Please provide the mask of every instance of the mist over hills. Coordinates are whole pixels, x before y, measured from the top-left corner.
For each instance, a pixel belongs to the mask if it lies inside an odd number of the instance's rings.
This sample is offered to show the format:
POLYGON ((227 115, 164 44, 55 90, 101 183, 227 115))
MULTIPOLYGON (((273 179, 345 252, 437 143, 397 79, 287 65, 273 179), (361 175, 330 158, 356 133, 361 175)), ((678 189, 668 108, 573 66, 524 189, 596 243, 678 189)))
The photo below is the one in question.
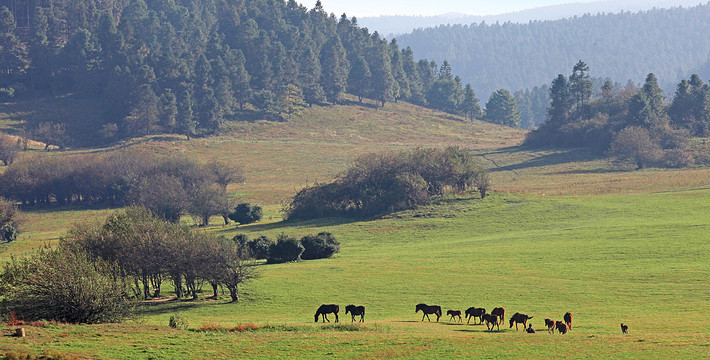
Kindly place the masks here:
POLYGON ((401 35, 397 39, 401 47, 411 46, 417 58, 426 58, 440 63, 446 59, 464 83, 471 83, 477 94, 484 99, 495 89, 506 88, 513 91, 549 83, 557 73, 569 74, 573 65, 581 58, 590 66, 592 77, 601 77, 624 83, 629 80, 639 83, 650 72, 654 72, 665 91, 672 91, 679 80, 697 72, 703 73, 710 57, 710 43, 706 40, 710 31, 710 3, 689 8, 657 9, 634 13, 626 12, 617 14, 589 15, 554 21, 535 21, 523 24, 509 23, 500 24, 444 25, 427 29, 418 29, 409 34, 401 35))
POLYGON ((366 27, 371 31, 376 31, 388 38, 411 32, 416 29, 434 27, 441 25, 468 24, 485 22, 491 24, 508 22, 519 23, 526 23, 530 21, 549 20, 555 20, 588 14, 630 12, 635 12, 657 8, 668 8, 680 6, 691 7, 704 3, 698 0, 605 0, 587 3, 574 3, 537 7, 509 13, 486 15, 475 15, 453 12, 431 16, 413 16, 401 15, 370 17, 359 17, 358 21, 361 26, 366 27))

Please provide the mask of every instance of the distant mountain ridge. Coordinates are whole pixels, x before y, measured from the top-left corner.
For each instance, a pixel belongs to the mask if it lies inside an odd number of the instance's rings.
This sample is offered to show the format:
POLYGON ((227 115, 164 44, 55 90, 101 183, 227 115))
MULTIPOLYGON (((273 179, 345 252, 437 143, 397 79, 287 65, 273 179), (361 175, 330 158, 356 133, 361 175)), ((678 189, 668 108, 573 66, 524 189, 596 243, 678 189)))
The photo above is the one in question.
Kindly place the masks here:
POLYGON ((685 7, 693 7, 703 3, 704 1, 696 0, 604 0, 587 3, 574 3, 537 7, 514 12, 500 14, 479 16, 455 12, 450 12, 433 16, 411 16, 401 15, 370 17, 359 17, 358 22, 361 26, 366 27, 372 32, 377 31, 388 38, 411 32, 416 29, 434 27, 441 25, 468 24, 485 22, 491 24, 508 22, 519 23, 526 23, 530 21, 549 20, 555 20, 588 14, 630 12, 634 12, 656 8, 668 8, 680 6, 685 7))
POLYGON ((471 83, 479 98, 484 99, 494 90, 504 88, 514 91, 549 83, 559 73, 569 75, 574 64, 581 59, 589 65, 592 77, 608 78, 624 84, 629 79, 639 83, 651 72, 655 73, 661 86, 671 95, 677 83, 695 73, 702 74, 710 56, 710 3, 689 8, 656 9, 635 13, 626 12, 617 14, 589 15, 554 21, 536 21, 524 24, 508 23, 500 24, 444 25, 434 28, 420 29, 397 38, 398 44, 403 47, 410 46, 417 57, 441 62, 447 59, 455 73, 459 75, 464 83, 471 83))

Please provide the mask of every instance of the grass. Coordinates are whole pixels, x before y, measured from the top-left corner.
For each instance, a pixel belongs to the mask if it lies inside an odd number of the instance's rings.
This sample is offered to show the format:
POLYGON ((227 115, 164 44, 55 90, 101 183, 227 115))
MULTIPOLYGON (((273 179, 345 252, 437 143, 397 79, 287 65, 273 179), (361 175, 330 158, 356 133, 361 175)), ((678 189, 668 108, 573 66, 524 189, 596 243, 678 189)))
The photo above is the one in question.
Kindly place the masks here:
MULTIPOLYGON (((138 359, 239 358, 494 358, 563 356, 570 358, 665 358, 694 359, 710 357, 710 261, 710 169, 702 167, 676 170, 647 169, 639 172, 582 150, 533 150, 519 147, 523 132, 480 122, 466 122, 400 102, 376 111, 364 105, 308 109, 303 116, 284 123, 235 123, 225 135, 188 141, 175 136, 155 136, 136 140, 108 149, 80 149, 49 153, 53 156, 137 147, 203 159, 215 159, 243 164, 248 183, 229 187, 230 194, 265 206, 266 218, 260 223, 239 227, 218 225, 216 217, 206 231, 230 237, 238 233, 275 236, 282 232, 297 236, 330 230, 341 240, 341 252, 330 259, 264 266, 261 277, 243 287, 240 303, 228 303, 228 297, 190 301, 171 300, 144 304, 137 322, 85 326, 53 324, 27 328, 28 338, 10 338, 11 327, 0 327, 0 350, 41 354, 45 349, 85 358, 138 359), (445 198, 429 206, 364 221, 336 218, 290 223, 280 222, 279 206, 305 183, 326 180, 346 168, 353 157, 366 152, 454 144, 469 148, 491 167, 496 192, 484 201, 468 195, 445 198), (446 316, 439 322, 422 322, 413 305, 422 302, 441 305, 444 309, 505 306, 509 315, 518 311, 533 316, 533 327, 542 329, 545 316, 559 321, 566 311, 574 313, 575 325, 568 335, 526 334, 503 325, 500 332, 487 332, 485 326, 448 323, 446 316), (313 323, 314 310, 323 303, 366 305, 365 324, 353 325, 342 311, 340 325, 313 323), (191 325, 186 331, 167 327, 172 315, 178 315, 191 325), (619 322, 630 324, 630 335, 621 336, 619 322), (198 331, 203 325, 216 331, 198 331)), ((0 261, 29 254, 41 244, 57 240, 74 223, 104 218, 114 210, 61 207, 26 210, 26 231, 16 243, 0 245, 0 261)))

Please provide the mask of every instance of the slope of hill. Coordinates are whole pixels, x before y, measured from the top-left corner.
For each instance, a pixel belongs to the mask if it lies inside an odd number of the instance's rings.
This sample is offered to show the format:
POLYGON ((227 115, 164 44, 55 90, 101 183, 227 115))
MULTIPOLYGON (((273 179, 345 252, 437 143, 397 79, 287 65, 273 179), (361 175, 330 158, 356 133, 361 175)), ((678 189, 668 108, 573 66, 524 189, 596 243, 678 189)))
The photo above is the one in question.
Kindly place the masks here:
POLYGON ((555 21, 538 21, 525 24, 497 24, 449 25, 417 30, 397 38, 400 45, 411 46, 417 56, 440 61, 446 59, 462 78, 463 82, 470 82, 477 93, 484 98, 492 91, 499 88, 517 90, 549 83, 552 74, 566 74, 571 66, 581 59, 589 65, 592 76, 606 78, 623 83, 630 79, 640 83, 650 71, 655 73, 662 87, 673 92, 678 81, 687 77, 709 58, 710 46, 705 34, 710 33, 710 3, 690 8, 657 9, 644 12, 601 15, 590 15, 555 21))
POLYGON ((411 32, 415 29, 433 27, 450 24, 465 24, 485 22, 489 24, 509 22, 518 23, 526 23, 530 21, 555 20, 588 14, 628 12, 648 10, 655 8, 669 8, 678 6, 691 7, 697 5, 702 2, 698 0, 607 0, 584 3, 572 3, 538 7, 507 13, 491 15, 471 15, 460 13, 449 13, 433 16, 394 16, 362 17, 358 18, 360 25, 390 37, 411 32))

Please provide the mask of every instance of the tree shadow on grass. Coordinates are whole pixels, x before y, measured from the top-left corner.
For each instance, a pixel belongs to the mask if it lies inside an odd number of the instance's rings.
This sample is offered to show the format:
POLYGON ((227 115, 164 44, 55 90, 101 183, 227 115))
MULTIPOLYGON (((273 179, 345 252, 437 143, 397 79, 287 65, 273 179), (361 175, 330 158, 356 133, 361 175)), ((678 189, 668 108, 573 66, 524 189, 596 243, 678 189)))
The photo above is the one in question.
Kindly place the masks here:
POLYGON ((260 232, 272 230, 295 228, 319 228, 332 226, 336 226, 358 222, 371 220, 375 219, 360 219, 337 217, 328 217, 330 218, 325 218, 302 221, 293 221, 283 220, 278 222, 263 224, 254 224, 238 227, 228 227, 216 231, 216 233, 230 233, 236 230, 255 232, 260 232))
MULTIPOLYGON (((488 160, 494 163, 495 167, 490 170, 492 172, 509 171, 513 171, 530 168, 558 165, 577 162, 585 162, 603 159, 604 156, 584 148, 574 148, 576 149, 560 150, 546 154, 540 155, 528 160, 524 160, 518 163, 501 166, 493 160, 488 160)), ((489 155, 512 154, 518 153, 531 149, 526 147, 517 146, 515 147, 509 147, 478 154, 484 158, 489 155)), ((618 172, 618 169, 603 169, 584 170, 570 170, 569 173, 583 173, 587 172, 592 173, 618 172)))
POLYGON ((186 299, 175 299, 164 302, 142 302, 138 308, 138 312, 142 315, 158 315, 175 312, 189 310, 196 308, 201 304, 205 304, 203 302, 186 299))

